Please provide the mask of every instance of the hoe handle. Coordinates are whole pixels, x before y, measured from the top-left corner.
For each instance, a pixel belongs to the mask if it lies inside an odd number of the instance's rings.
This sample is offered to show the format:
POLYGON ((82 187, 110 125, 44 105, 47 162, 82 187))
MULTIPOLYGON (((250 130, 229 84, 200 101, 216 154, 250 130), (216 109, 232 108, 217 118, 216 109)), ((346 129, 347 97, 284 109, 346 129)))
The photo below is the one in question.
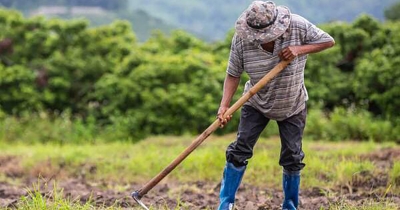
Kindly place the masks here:
MULTIPOLYGON (((156 176, 152 179, 141 189, 136 192, 139 199, 145 195, 166 176, 173 170, 193 151, 208 137, 217 129, 218 129, 221 123, 217 118, 203 133, 202 133, 174 160, 164 169, 156 176)), ((258 82, 245 94, 228 109, 224 115, 224 118, 232 114, 236 111, 249 99, 255 94, 288 65, 291 61, 281 61, 267 74, 258 82)))

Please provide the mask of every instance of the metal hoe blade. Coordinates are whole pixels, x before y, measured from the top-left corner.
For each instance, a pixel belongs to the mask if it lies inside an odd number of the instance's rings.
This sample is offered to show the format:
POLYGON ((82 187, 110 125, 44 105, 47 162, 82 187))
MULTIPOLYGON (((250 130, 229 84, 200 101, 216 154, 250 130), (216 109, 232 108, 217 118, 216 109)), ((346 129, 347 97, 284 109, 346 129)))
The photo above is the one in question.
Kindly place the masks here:
POLYGON ((139 193, 140 192, 136 191, 131 194, 132 197, 143 209, 148 210, 150 210, 141 202, 140 198, 139 193))

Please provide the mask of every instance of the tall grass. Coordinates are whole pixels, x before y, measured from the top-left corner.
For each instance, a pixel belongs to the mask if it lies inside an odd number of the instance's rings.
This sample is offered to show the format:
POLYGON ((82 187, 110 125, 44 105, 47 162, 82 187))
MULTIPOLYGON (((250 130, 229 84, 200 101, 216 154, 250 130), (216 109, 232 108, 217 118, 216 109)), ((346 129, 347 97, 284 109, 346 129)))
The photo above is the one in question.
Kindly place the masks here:
POLYGON ((93 117, 90 116, 85 118, 77 116, 73 116, 68 112, 50 114, 45 112, 38 113, 34 113, 24 114, 20 116, 12 116, 0 115, 0 141, 8 142, 37 143, 75 144, 115 141, 127 141, 134 142, 140 139, 132 139, 129 132, 125 128, 118 124, 103 125, 93 117))
MULTIPOLYGON (((123 142, 72 145, 44 144, 32 144, 34 145, 0 143, 0 154, 20 157, 20 164, 25 172, 31 174, 52 176, 61 170, 65 173, 75 176, 83 176, 88 179, 97 180, 107 180, 121 182, 131 182, 142 183, 153 177, 165 167, 185 149, 194 138, 186 135, 186 137, 153 137, 135 144, 123 142)), ((305 141, 303 145, 306 156, 305 160, 306 166, 302 173, 303 177, 302 183, 305 187, 347 185, 352 180, 352 176, 364 171, 374 173, 378 171, 373 162, 359 159, 359 155, 367 153, 383 147, 395 147, 393 143, 378 144, 371 142, 360 143, 346 142, 340 144, 327 142, 305 141)), ((234 140, 234 135, 222 136, 224 137, 212 136, 179 165, 166 179, 184 182, 198 180, 219 182, 225 162, 225 150, 227 145, 234 140)), ((268 187, 279 187, 282 170, 278 163, 279 159, 280 143, 278 138, 261 138, 256 146, 254 156, 249 162, 249 166, 244 179, 246 183, 268 187)), ((394 181, 398 176, 398 165, 397 163, 391 173, 394 181)))
MULTIPOLYGON (((142 131, 132 131, 128 122, 120 123, 121 119, 111 124, 103 124, 99 121, 96 121, 94 117, 88 117, 84 118, 76 116, 71 116, 69 112, 50 114, 42 112, 35 114, 24 114, 20 116, 8 116, 0 113, 0 141, 9 142, 40 143, 46 143, 50 142, 60 144, 68 144, 73 143, 77 144, 86 143, 125 141, 134 142, 141 140, 136 138, 131 137, 133 133, 142 131)), ((309 110, 304 137, 315 140, 331 140, 335 141, 350 140, 368 141, 385 142, 389 141, 400 142, 400 125, 396 125, 389 121, 372 117, 367 111, 359 110, 347 110, 338 108, 329 115, 318 109, 313 109, 309 110)), ((272 120, 262 134, 263 137, 267 137, 279 135, 277 123, 272 120)), ((222 130, 217 133, 225 133, 222 130)))
MULTIPOLYGON (((390 172, 390 183, 393 185, 398 187, 399 189, 400 187, 400 162, 395 162, 393 165, 393 166, 390 172)), ((400 188, 399 191, 398 193, 400 193, 400 188)))

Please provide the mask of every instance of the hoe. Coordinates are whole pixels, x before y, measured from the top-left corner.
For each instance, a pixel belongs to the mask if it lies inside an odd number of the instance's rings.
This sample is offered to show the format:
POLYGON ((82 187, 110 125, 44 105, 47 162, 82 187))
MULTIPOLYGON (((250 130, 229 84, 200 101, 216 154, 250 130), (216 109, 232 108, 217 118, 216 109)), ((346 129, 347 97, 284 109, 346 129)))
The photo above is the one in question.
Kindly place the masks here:
MULTIPOLYGON (((219 128, 221 124, 219 120, 217 119, 204 131, 176 158, 165 168, 157 175, 146 184, 142 188, 138 190, 133 192, 131 195, 136 202, 144 209, 149 210, 143 203, 140 199, 145 195, 165 177, 173 170, 193 151, 208 137, 217 129, 219 128)), ((258 82, 245 94, 240 98, 228 109, 224 115, 224 118, 231 115, 236 111, 248 100, 255 94, 286 67, 291 61, 281 61, 267 74, 258 82)))

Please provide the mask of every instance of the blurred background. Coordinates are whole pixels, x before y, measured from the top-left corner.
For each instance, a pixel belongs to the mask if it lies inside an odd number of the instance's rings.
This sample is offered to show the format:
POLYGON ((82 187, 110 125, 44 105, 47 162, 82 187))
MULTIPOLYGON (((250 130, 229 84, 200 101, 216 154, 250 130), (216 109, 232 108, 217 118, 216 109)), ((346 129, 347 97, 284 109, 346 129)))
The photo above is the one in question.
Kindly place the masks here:
MULTIPOLYGON (((233 0, 229 2, 214 0, 193 1, 123 0, 110 1, 104 0, 34 0, 30 1, 14 0, 0 0, 2 7, 0 11, 0 96, 1 138, 6 141, 52 141, 61 142, 100 141, 120 140, 137 141, 149 135, 171 134, 175 135, 200 133, 213 119, 220 101, 234 22, 251 1, 233 0), (38 129, 46 132, 37 133, 38 129)), ((275 1, 279 5, 287 5, 295 13, 301 14, 331 34, 337 42, 335 47, 322 53, 310 56, 305 77, 310 97, 309 105, 310 110, 308 137, 315 139, 323 138, 332 140, 351 139, 383 141, 399 141, 400 131, 399 70, 400 34, 399 21, 399 1, 392 0, 376 1, 327 1, 275 1)), ((238 121, 234 120, 227 128, 217 131, 218 134, 234 132, 238 121)), ((265 136, 277 134, 277 128, 267 130, 265 136)), ((240 97, 242 85, 234 98, 240 97)), ((245 74, 242 84, 247 80, 245 74)))
MULTIPOLYGON (((34 0, 30 1, 14 0, 0 0, 2 6, 0 16, 0 117, 7 120, 0 121, 2 138, 7 141, 52 141, 84 141, 88 138, 94 140, 126 139, 137 141, 149 135, 170 134, 176 135, 200 133, 213 119, 220 101, 234 23, 251 1, 198 1, 118 0, 114 1, 100 0, 34 0), (35 134, 38 129, 47 131, 35 134), (53 127, 54 122, 62 125, 53 127)), ((380 141, 399 141, 400 132, 399 67, 399 1, 392 0, 376 1, 277 1, 277 5, 287 5, 295 13, 301 14, 331 34, 337 42, 335 47, 322 53, 310 56, 305 77, 310 97, 310 112, 308 133, 310 138, 375 140, 380 141), (337 130, 345 125, 349 128, 337 130)), ((234 132, 237 125, 236 119, 226 128, 216 132, 220 134, 234 132)), ((242 85, 234 98, 238 99, 242 90, 242 85)), ((278 134, 275 128, 265 133, 278 134)), ((247 80, 245 74, 242 84, 247 80)))
MULTIPOLYGON (((115 0, 111 1, 103 0, 35 0, 31 1, 15 0, 1 0, 0 4, 4 7, 16 9, 22 12, 26 17, 30 17, 40 15, 48 17, 59 17, 65 19, 82 18, 87 18, 90 22, 90 26, 96 26, 108 24, 117 19, 123 19, 127 20, 131 23, 136 34, 140 41, 146 40, 150 35, 152 30, 157 29, 167 32, 176 29, 183 29, 205 40, 212 41, 224 39, 228 31, 232 28, 236 19, 244 9, 246 9, 251 0, 232 0, 228 2, 220 0, 190 0, 186 1, 172 0, 167 1, 155 0, 115 0)), ((300 14, 314 23, 318 24, 335 21, 342 21, 351 22, 361 14, 368 14, 381 21, 385 19, 384 10, 387 9, 397 1, 395 0, 369 1, 344 0, 334 1, 323 0, 319 1, 304 1, 279 0, 275 4, 288 6, 293 13, 300 14)))

